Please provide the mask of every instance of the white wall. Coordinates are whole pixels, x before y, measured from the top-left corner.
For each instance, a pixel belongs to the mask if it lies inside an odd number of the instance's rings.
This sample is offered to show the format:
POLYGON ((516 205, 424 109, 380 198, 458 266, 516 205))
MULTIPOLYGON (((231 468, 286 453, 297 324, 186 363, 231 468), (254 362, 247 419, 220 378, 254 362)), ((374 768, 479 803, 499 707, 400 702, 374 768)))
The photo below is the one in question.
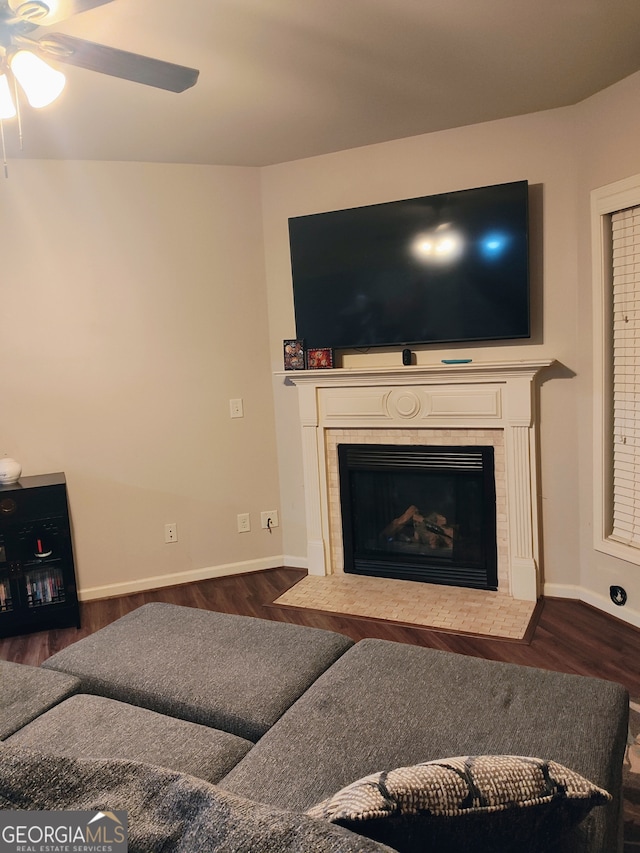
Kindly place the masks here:
MULTIPOLYGON (((540 392, 541 453, 540 496, 543 541, 542 564, 546 594, 583 599, 634 624, 640 624, 640 569, 594 551, 592 531, 592 410, 591 265, 589 195, 591 188, 640 172, 637 140, 640 136, 640 75, 635 75, 576 106, 411 138, 263 169, 263 200, 272 366, 281 370, 281 340, 295 334, 286 218, 304 214, 527 178, 532 188, 532 268, 533 334, 530 342, 513 345, 476 345, 445 349, 425 346, 418 351, 418 363, 433 363, 452 355, 484 360, 543 357, 555 358, 559 365, 543 374, 540 392), (611 583, 622 584, 629 594, 628 606, 621 610, 610 603, 608 589, 611 583)), ((276 380, 274 386, 286 552, 304 566, 306 552, 303 490, 295 388, 276 380)), ((401 364, 398 349, 346 354, 343 365, 401 364)))
POLYGON ((259 529, 259 511, 279 508, 273 408, 267 334, 259 176, 258 170, 157 164, 12 161, 8 180, 0 182, 0 233, 2 237, 0 369, 0 451, 21 460, 24 475, 64 471, 68 480, 80 588, 86 598, 212 575, 223 569, 242 570, 280 564, 281 535, 259 529), (229 398, 244 398, 245 418, 230 420, 229 398), (179 542, 164 545, 164 523, 177 521, 179 542), (252 532, 236 533, 236 514, 251 512, 252 532))
MULTIPOLYGON (((575 446, 576 422, 575 383, 569 378, 575 368, 577 345, 576 309, 577 305, 575 206, 575 170, 573 154, 573 119, 571 111, 559 110, 437 133, 263 169, 264 220, 272 363, 275 370, 282 368, 281 339, 295 335, 286 219, 291 216, 522 179, 532 184, 532 214, 534 336, 528 344, 492 346, 477 345, 444 349, 432 346, 419 349, 418 363, 434 363, 449 355, 467 355, 477 360, 546 357, 556 358, 563 366, 549 371, 541 391, 542 494, 546 580, 578 584, 578 459, 575 446)), ((275 392, 286 555, 296 555, 302 565, 306 554, 301 463, 295 388, 275 383, 275 392)), ((395 349, 348 355, 343 364, 400 364, 400 350, 395 349)))
MULTIPOLYGON (((451 354, 480 360, 551 357, 560 363, 544 375, 540 392, 543 565, 546 593, 579 597, 637 624, 640 612, 640 569, 594 551, 592 543, 592 384, 589 200, 590 189, 640 172, 640 75, 635 75, 577 106, 407 139, 256 170, 216 167, 113 163, 11 162, 9 180, 0 182, 0 231, 2 238, 0 369, 0 450, 21 460, 25 475, 63 470, 68 476, 80 586, 89 597, 267 565, 305 565, 306 548, 303 484, 296 390, 271 374, 282 369, 282 339, 295 335, 287 225, 290 216, 521 179, 532 184, 533 337, 528 343, 418 349, 419 364, 434 363, 451 354), (280 508, 282 526, 271 535, 259 529, 259 510, 280 508), (608 586, 622 583, 630 597, 625 609, 609 604, 608 586), (246 418, 229 420, 230 397, 244 397, 246 418), (236 513, 251 512, 253 532, 236 534, 236 513), (178 522, 179 543, 164 545, 163 525, 178 522)), ((347 355, 347 364, 401 364, 397 349, 347 355)))

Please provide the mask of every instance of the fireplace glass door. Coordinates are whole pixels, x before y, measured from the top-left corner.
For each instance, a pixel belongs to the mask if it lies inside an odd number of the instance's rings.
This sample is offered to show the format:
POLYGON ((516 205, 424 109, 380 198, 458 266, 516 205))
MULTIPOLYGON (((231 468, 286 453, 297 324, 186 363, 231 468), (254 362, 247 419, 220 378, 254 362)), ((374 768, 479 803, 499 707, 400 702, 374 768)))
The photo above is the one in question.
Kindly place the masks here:
POLYGON ((497 589, 496 505, 493 447, 448 447, 385 445, 339 445, 338 450, 345 572, 486 589, 497 589))

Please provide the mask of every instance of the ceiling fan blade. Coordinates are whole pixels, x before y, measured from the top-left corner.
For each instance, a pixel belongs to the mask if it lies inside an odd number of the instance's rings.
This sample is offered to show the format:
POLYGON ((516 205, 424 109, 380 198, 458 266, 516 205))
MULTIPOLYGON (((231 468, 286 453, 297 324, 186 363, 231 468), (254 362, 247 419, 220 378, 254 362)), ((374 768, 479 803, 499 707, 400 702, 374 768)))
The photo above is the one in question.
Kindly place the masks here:
POLYGON ((196 83, 199 74, 198 70, 91 42, 64 34, 58 33, 44 36, 32 44, 43 57, 54 58, 58 61, 124 79, 175 92, 181 92, 191 87, 196 83))

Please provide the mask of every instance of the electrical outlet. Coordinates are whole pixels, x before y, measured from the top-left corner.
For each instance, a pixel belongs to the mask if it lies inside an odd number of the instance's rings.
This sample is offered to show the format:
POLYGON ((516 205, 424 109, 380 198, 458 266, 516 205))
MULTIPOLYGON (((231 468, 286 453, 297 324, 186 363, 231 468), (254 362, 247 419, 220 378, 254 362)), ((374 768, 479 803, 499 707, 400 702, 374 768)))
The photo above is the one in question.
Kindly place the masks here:
POLYGON ((243 402, 242 398, 230 399, 230 418, 244 418, 243 406, 243 402))
POLYGON ((165 543, 172 543, 178 541, 177 528, 177 523, 166 523, 164 527, 165 537, 165 543))
POLYGON ((261 512, 261 527, 264 529, 268 529, 279 526, 278 515, 278 510, 273 510, 271 511, 265 511, 261 512))
POLYGON ((237 529, 239 533, 250 532, 251 528, 250 521, 250 517, 249 513, 242 513, 237 515, 237 529))

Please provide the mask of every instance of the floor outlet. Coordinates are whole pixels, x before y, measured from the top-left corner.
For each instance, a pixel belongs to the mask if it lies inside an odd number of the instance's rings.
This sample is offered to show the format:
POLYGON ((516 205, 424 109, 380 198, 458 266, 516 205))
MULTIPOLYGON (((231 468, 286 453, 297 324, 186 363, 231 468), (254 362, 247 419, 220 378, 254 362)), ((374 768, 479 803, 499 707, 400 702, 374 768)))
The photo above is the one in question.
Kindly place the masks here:
POLYGON ((239 533, 250 532, 251 528, 250 523, 250 517, 249 513, 243 513, 237 515, 237 529, 239 533))
POLYGON ((172 543, 178 541, 177 528, 177 523, 169 523, 164 526, 165 536, 165 543, 172 543))
POLYGON ((279 526, 278 515, 278 510, 274 510, 270 511, 265 511, 261 512, 261 528, 271 530, 271 528, 277 527, 279 526))
POLYGON ((624 606, 627 601, 627 594, 625 589, 620 586, 614 585, 610 587, 610 596, 613 603, 619 606, 624 606))

